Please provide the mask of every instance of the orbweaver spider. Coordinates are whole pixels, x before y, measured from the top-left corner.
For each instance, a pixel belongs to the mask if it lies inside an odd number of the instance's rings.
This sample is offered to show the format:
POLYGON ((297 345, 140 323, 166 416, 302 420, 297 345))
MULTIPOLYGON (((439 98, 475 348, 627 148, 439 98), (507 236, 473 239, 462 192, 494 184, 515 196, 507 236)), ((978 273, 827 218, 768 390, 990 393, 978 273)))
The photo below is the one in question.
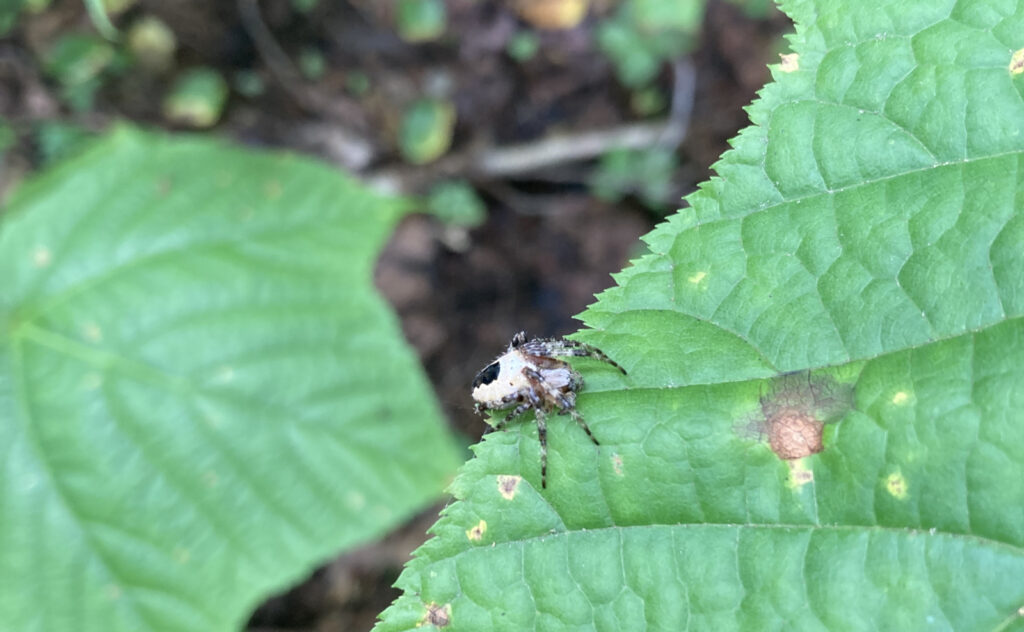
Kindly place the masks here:
POLYGON ((547 454, 547 414, 554 410, 563 415, 568 413, 586 433, 595 445, 600 445, 581 415, 575 408, 576 394, 585 387, 582 375, 558 357, 590 357, 612 365, 625 375, 626 371, 599 349, 588 344, 562 339, 533 339, 527 343, 524 331, 514 336, 505 353, 478 373, 472 383, 472 396, 475 401, 475 411, 479 414, 489 410, 513 409, 503 420, 493 425, 493 429, 501 429, 515 417, 531 409, 535 412, 540 447, 542 488, 546 488, 547 454))

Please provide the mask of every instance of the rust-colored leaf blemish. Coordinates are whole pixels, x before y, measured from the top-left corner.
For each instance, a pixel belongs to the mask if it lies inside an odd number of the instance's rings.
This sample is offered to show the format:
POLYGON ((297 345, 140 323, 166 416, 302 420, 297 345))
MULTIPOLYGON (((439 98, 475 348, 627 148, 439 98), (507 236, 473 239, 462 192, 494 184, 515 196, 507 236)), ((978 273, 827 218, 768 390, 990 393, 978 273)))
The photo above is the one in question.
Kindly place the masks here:
MULTIPOLYGON (((836 421, 848 412, 852 405, 853 386, 840 384, 829 376, 814 376, 804 372, 784 376, 774 381, 770 391, 760 398, 757 418, 747 427, 757 435, 766 438, 773 452, 781 459, 789 461, 803 458, 822 451, 824 447, 822 437, 825 424, 836 421)), ((794 482, 801 484, 809 481, 797 481, 794 476, 794 482)))
POLYGON ((439 628, 445 627, 450 624, 452 612, 451 603, 440 605, 432 602, 426 605, 426 612, 417 625, 419 627, 430 625, 439 628))
POLYGON ((497 478, 498 489, 503 498, 507 500, 512 500, 515 496, 522 477, 515 475, 499 475, 497 478))
POLYGON ((812 416, 798 410, 784 409, 768 420, 768 437, 771 448, 780 458, 788 460, 801 458, 823 451, 822 437, 823 423, 812 416))

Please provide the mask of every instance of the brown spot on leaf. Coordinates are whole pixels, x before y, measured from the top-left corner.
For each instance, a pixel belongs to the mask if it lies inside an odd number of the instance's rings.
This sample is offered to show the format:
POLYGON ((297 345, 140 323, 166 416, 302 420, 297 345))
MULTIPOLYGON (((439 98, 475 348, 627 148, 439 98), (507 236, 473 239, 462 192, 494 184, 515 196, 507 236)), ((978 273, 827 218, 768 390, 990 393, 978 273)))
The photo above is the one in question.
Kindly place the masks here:
POLYGON ((432 602, 426 605, 426 611, 423 617, 417 625, 417 627, 421 627, 425 625, 431 625, 439 628, 448 626, 451 621, 451 616, 452 612, 450 604, 440 605, 432 602))
POLYGON ((780 57, 781 61, 780 66, 780 71, 788 73, 793 72, 799 69, 799 54, 795 53, 789 54, 781 54, 780 57))
MULTIPOLYGON (((781 459, 789 461, 803 458, 822 451, 824 447, 822 437, 825 424, 839 420, 852 406, 852 386, 839 383, 829 376, 813 376, 806 372, 784 375, 773 382, 770 391, 759 399, 760 414, 744 429, 766 439, 773 452, 781 459)), ((794 477, 794 483, 803 484, 794 477)))
POLYGON ((482 540, 483 536, 487 529, 487 524, 485 520, 480 520, 479 523, 466 531, 468 539, 472 541, 478 541, 482 540))
POLYGON ((798 459, 823 451, 822 436, 823 424, 812 416, 797 410, 785 409, 768 420, 768 434, 770 447, 781 459, 798 459))
POLYGON ((512 500, 516 495, 518 486, 522 479, 520 476, 514 475, 499 475, 497 478, 498 489, 503 498, 507 500, 512 500))

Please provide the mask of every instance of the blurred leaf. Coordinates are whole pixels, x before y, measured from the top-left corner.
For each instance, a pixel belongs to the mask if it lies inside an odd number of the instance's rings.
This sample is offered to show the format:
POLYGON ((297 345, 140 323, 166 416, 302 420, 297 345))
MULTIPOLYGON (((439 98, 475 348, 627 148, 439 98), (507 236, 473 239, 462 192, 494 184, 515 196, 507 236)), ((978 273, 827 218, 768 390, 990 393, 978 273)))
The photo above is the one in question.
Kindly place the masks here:
POLYGON ((591 0, 511 0, 514 7, 521 17, 535 27, 542 29, 561 30, 574 28, 583 20, 587 13, 591 0))
POLYGON ((408 107, 404 114, 399 132, 399 148, 404 158, 412 164, 425 164, 435 160, 447 152, 451 144, 455 118, 455 109, 449 102, 430 99, 421 99, 408 107))
POLYGON ((3 155, 17 140, 17 135, 14 129, 7 121, 0 117, 0 159, 2 159, 3 155))
POLYGON ((260 96, 265 92, 266 86, 263 78, 259 72, 252 70, 240 70, 234 74, 233 86, 238 93, 246 97, 253 98, 260 96))
POLYGON ((443 34, 447 25, 446 9, 443 0, 399 0, 396 17, 396 24, 398 35, 407 42, 422 42, 435 40, 443 34))
POLYGON ((427 211, 437 217, 443 222, 447 224, 472 228, 480 225, 486 220, 486 206, 476 193, 472 186, 462 181, 454 181, 437 184, 430 192, 427 199, 427 211))
POLYGON ((371 86, 371 81, 369 75, 364 72, 356 70, 351 70, 346 73, 344 83, 346 91, 354 96, 359 97, 364 96, 369 90, 371 86))
POLYGON ((24 4, 24 0, 0 0, 0 36, 4 35, 12 29, 21 13, 22 8, 24 4))
POLYGON ((93 24, 98 32, 104 37, 109 40, 116 40, 119 33, 110 20, 104 0, 83 0, 88 13, 93 24))
POLYGON ((199 137, 178 140, 123 129, 16 191, 0 232, 0 421, 5 456, 0 467, 0 577, 18 579, 0 584, 0 617, 6 630, 75 630, 79 632, 238 630, 256 602, 305 575, 330 556, 379 536, 436 497, 455 464, 455 451, 416 357, 404 342, 394 316, 372 288, 373 261, 403 210, 401 203, 369 193, 331 168, 292 156, 241 151, 199 137))
POLYGON ((300 71, 305 78, 314 81, 322 78, 326 70, 327 64, 323 53, 318 49, 314 47, 304 47, 301 51, 298 57, 298 64, 300 71))
POLYGON ((47 165, 68 157, 81 150, 87 142, 95 138, 94 134, 79 126, 59 121, 42 121, 36 127, 36 140, 42 164, 47 165))
POLYGON ((443 616, 446 630, 1020 630, 1024 624, 1024 180, 1024 73, 1013 75, 1014 51, 1024 50, 1024 1, 980 0, 964 3, 790 0, 782 5, 799 25, 792 46, 800 61, 779 69, 748 111, 752 120, 715 168, 718 175, 687 199, 689 205, 645 237, 650 252, 629 266, 581 317, 588 327, 573 337, 597 345, 629 370, 628 378, 597 362, 576 361, 588 383, 577 404, 601 445, 595 448, 571 419, 552 417, 548 425, 550 464, 547 490, 540 488, 536 426, 528 418, 507 431, 488 434, 451 487, 456 497, 397 583, 406 592, 383 616, 380 631, 411 630, 443 616))
POLYGON ((132 54, 142 67, 152 72, 160 73, 165 72, 173 67, 175 54, 177 49, 177 39, 173 31, 159 18, 152 16, 144 16, 132 24, 127 35, 127 45, 132 54))
POLYGON ((110 43, 99 37, 89 34, 70 33, 59 37, 47 53, 45 61, 46 72, 60 83, 62 98, 76 111, 83 111, 91 109, 96 91, 102 86, 104 72, 112 68, 116 57, 115 51, 110 43))
POLYGON ((319 5, 319 0, 291 0, 291 5, 297 12, 305 14, 310 12, 319 5))
POLYGON ((608 201, 618 201, 630 194, 636 194, 644 204, 653 210, 664 212, 673 202, 672 197, 674 189, 673 178, 679 163, 673 151, 654 148, 646 150, 620 150, 607 153, 602 158, 591 179, 591 190, 595 196, 608 201))
POLYGON ((211 127, 219 120, 228 96, 228 87, 225 81, 216 70, 206 67, 191 68, 178 77, 171 91, 165 98, 163 105, 164 117, 173 122, 199 128, 211 127))
POLYGON ((729 2, 740 7, 746 15, 754 19, 765 20, 777 12, 776 3, 772 0, 726 0, 729 2))
POLYGON ((641 117, 648 117, 663 111, 668 107, 668 99, 661 89, 653 85, 651 85, 631 93, 630 98, 630 110, 641 117))
POLYGON ((680 56, 691 49, 703 16, 704 5, 703 0, 624 0, 613 18, 604 21, 598 28, 598 43, 602 51, 614 63, 619 80, 628 87, 635 88, 643 87, 654 79, 665 61, 680 56))
POLYGON ((510 38, 507 44, 506 49, 507 54, 514 60, 521 63, 532 59, 538 52, 540 45, 539 39, 536 34, 530 31, 519 31, 510 38))

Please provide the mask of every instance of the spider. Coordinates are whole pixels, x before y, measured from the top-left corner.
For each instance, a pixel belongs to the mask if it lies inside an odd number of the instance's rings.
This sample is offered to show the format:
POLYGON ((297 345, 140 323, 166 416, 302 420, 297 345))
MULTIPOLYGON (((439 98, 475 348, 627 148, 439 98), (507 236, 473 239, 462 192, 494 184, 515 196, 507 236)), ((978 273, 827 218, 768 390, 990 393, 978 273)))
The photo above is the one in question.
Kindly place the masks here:
POLYGON ((472 383, 472 396, 475 401, 475 410, 479 415, 488 410, 514 409, 501 421, 492 425, 492 429, 501 429, 514 418, 530 409, 535 411, 540 447, 542 488, 546 488, 547 454, 547 414, 556 409, 560 415, 569 414, 580 426, 595 445, 600 445, 581 415, 575 408, 576 395, 584 386, 583 376, 558 356, 590 357, 612 365, 625 375, 626 371, 599 349, 587 344, 569 340, 535 339, 527 342, 524 331, 514 336, 505 353, 478 373, 472 383))

